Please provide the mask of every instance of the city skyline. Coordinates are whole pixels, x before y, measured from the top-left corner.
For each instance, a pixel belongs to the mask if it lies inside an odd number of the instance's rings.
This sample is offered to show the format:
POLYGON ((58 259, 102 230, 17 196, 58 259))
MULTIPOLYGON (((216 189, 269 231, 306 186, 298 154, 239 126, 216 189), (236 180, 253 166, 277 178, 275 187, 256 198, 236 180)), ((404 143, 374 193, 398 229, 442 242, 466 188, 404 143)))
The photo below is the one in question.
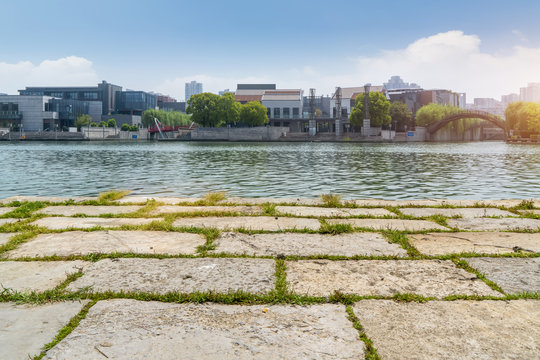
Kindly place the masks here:
POLYGON ((2 5, 7 14, 25 13, 25 26, 18 26, 19 16, 7 17, 0 25, 0 31, 9 35, 4 41, 4 51, 0 56, 0 92, 13 93, 27 86, 45 86, 94 85, 103 80, 132 89, 159 92, 183 100, 185 83, 193 80, 204 83, 205 91, 218 92, 241 83, 276 83, 281 88, 316 88, 318 94, 329 94, 338 86, 358 86, 367 82, 381 84, 397 74, 406 82, 417 83, 426 89, 443 88, 466 93, 468 98, 491 97, 497 99, 510 93, 519 93, 519 88, 540 80, 540 26, 535 20, 540 10, 540 5, 525 2, 479 1, 471 4, 458 0, 450 10, 438 4, 425 4, 421 1, 392 2, 381 5, 339 1, 332 4, 319 1, 287 3, 281 1, 249 7, 241 0, 227 5, 211 1, 204 6, 192 3, 163 1, 148 12, 143 3, 120 1, 109 3, 99 0, 86 7, 64 1, 41 2, 27 1, 2 5), (36 34, 43 27, 50 31, 36 34))

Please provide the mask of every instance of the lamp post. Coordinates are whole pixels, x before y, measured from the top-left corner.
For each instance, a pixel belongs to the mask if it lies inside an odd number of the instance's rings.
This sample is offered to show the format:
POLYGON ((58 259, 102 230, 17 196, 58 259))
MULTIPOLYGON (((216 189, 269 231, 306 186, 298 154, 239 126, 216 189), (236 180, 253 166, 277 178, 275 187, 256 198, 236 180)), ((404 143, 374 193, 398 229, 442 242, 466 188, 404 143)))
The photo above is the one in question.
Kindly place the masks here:
POLYGON ((369 94, 371 85, 372 84, 368 83, 364 85, 364 116, 362 131, 362 135, 365 136, 369 136, 370 125, 369 104, 369 94))

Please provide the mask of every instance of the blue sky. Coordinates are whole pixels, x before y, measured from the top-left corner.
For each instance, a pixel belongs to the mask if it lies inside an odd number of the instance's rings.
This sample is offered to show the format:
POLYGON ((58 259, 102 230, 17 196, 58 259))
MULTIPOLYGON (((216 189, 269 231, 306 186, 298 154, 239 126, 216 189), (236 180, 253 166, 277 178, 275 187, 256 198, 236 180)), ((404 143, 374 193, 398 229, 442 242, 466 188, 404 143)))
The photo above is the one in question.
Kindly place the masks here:
POLYGON ((416 82, 427 88, 447 88, 468 93, 472 97, 496 97, 509 92, 516 92, 528 82, 540 82, 540 40, 540 1, 457 0, 447 1, 343 1, 281 1, 132 1, 96 0, 89 2, 51 0, 47 1, 17 0, 3 2, 0 33, 4 34, 0 54, 0 92, 11 92, 28 85, 72 85, 74 80, 89 86, 102 79, 130 88, 163 92, 183 99, 183 82, 191 79, 203 82, 205 90, 214 91, 235 87, 237 82, 262 81, 275 82, 281 87, 316 87, 319 93, 329 93, 337 86, 355 86, 368 82, 380 83, 393 75, 401 75, 405 81, 416 82))

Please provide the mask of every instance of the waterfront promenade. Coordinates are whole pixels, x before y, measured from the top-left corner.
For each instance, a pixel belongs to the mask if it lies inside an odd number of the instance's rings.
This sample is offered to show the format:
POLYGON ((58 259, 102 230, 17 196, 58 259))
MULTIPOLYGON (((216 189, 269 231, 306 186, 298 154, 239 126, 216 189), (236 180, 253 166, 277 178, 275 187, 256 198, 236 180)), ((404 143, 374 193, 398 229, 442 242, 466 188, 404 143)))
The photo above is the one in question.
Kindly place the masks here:
POLYGON ((96 198, 14 197, 0 200, 0 329, 1 359, 388 359, 540 359, 540 200, 347 200, 328 195, 317 199, 236 198, 213 192, 201 198, 160 198, 131 196, 113 192, 96 198))

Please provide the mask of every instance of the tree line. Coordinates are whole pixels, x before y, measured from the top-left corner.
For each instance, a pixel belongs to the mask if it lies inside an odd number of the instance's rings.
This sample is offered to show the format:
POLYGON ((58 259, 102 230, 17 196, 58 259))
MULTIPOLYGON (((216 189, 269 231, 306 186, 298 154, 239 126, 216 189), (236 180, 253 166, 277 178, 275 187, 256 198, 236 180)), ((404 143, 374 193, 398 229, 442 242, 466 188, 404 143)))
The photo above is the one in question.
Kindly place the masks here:
POLYGON ((235 101, 234 94, 230 93, 226 93, 220 96, 212 93, 203 93, 192 95, 188 101, 186 112, 191 115, 191 120, 203 127, 215 127, 236 126, 240 125, 247 126, 261 126, 269 122, 266 107, 260 103, 255 101, 249 102, 243 105, 235 101))
POLYGON ((507 129, 516 130, 539 134, 540 132, 540 103, 519 101, 509 104, 505 112, 506 121, 507 125, 507 129))

